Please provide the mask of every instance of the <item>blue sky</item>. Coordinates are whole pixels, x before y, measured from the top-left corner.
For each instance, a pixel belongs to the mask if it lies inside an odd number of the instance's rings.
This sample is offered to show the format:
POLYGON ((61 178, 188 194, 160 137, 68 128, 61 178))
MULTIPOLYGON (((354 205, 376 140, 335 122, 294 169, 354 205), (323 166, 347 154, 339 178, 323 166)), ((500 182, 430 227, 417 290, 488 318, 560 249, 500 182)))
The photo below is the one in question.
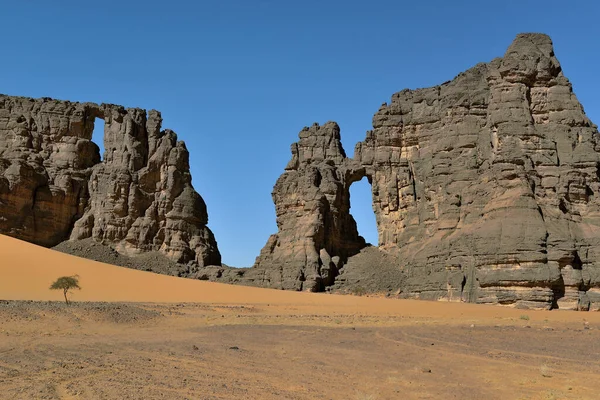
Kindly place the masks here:
MULTIPOLYGON (((0 93, 16 95, 111 103, 162 111, 164 128, 174 129, 190 150, 194 186, 207 202, 210 228, 214 230, 225 264, 250 267, 270 234, 276 232, 274 207, 271 198, 272 187, 290 158, 290 146, 303 126, 335 119, 341 126, 343 143, 349 156, 371 126, 372 114, 398 90, 437 85, 480 62, 501 56, 518 32, 544 32, 552 36, 557 55, 589 117, 596 123, 600 122, 600 39, 600 4, 594 1, 432 1, 220 0, 202 1, 106 0, 101 2, 29 0, 4 2, 0 8, 3 32, 3 58, 0 64, 0 93)), ((352 212, 359 223, 359 232, 374 244, 377 238, 368 185, 365 180, 352 186, 352 212)))

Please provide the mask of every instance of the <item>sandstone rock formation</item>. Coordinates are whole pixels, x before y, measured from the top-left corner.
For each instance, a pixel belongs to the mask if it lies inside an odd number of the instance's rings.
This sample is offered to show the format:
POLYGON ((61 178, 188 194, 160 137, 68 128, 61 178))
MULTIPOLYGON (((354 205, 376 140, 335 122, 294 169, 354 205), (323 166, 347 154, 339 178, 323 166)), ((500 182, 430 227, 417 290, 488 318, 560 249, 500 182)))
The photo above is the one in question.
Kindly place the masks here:
POLYGON ((444 84, 428 89, 404 90, 392 96, 391 104, 384 104, 373 118, 373 130, 356 146, 354 159, 346 158, 339 140, 339 129, 335 123, 304 129, 299 142, 292 146, 292 160, 273 190, 279 232, 271 237, 254 265, 265 277, 263 284, 275 287, 317 290, 331 284, 349 257, 365 246, 349 213, 349 186, 366 175, 372 185, 373 206, 378 226, 380 250, 396 256, 398 269, 405 273, 402 296, 512 305, 520 307, 600 309, 600 147, 597 128, 586 116, 556 58, 550 38, 542 34, 519 34, 502 58, 480 64, 444 84))
POLYGON ((263 284, 288 289, 322 291, 324 287, 332 285, 341 268, 349 256, 356 254, 365 244, 364 239, 358 235, 356 223, 350 214, 349 182, 358 176, 355 170, 362 171, 358 165, 347 159, 340 141, 340 130, 336 123, 328 123, 323 126, 315 125, 300 132, 300 141, 292 145, 292 159, 288 164, 285 172, 278 180, 273 191, 273 198, 276 209, 278 233, 270 237, 267 244, 257 259, 255 268, 260 269, 264 266, 269 273, 263 277, 263 284))
POLYGON ((587 118, 555 56, 550 38, 542 34, 521 34, 511 44, 504 57, 477 66, 434 88, 400 91, 373 116, 373 130, 356 146, 354 157, 348 159, 340 142, 340 129, 334 121, 303 129, 292 149, 292 158, 273 190, 278 232, 271 236, 250 270, 222 267, 215 240, 208 228, 206 206, 191 185, 187 150, 172 131, 161 129, 160 113, 111 105, 0 96, 0 232, 46 246, 89 239, 112 247, 126 255, 158 251, 188 268, 170 268, 169 272, 196 278, 284 289, 318 291, 381 291, 411 298, 500 304, 526 308, 600 309, 600 144, 597 127, 587 118), (367 248, 350 213, 350 185, 366 176, 370 183, 379 236, 379 248, 367 248), (91 137, 95 118, 105 119, 105 152, 103 161, 91 137))
POLYGON ((59 101, 46 98, 33 99, 0 95, 0 233, 50 247, 69 239, 74 240, 90 238, 113 247, 122 253, 130 255, 148 251, 159 251, 173 261, 181 263, 195 262, 199 265, 220 265, 220 256, 214 236, 206 225, 208 220, 205 203, 191 185, 187 149, 172 130, 161 130, 161 114, 153 110, 148 113, 140 109, 128 109, 114 105, 59 101), (90 140, 97 117, 105 121, 104 143, 105 153, 101 162, 98 146, 90 140))

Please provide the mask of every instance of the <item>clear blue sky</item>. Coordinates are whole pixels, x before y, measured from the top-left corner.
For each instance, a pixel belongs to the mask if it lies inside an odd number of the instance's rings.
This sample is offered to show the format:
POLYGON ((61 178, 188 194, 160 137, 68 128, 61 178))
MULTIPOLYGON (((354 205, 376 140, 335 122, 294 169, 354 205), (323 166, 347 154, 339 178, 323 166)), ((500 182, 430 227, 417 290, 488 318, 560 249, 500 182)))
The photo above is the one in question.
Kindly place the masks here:
MULTIPOLYGON (((121 0, 89 1, 5 0, 1 7, 3 36, 0 68, 0 93, 37 97, 45 96, 78 101, 104 102, 163 111, 163 127, 175 130, 190 150, 194 186, 207 202, 210 228, 214 230, 225 264, 250 267, 270 234, 276 232, 274 207, 271 198, 272 187, 290 158, 289 148, 303 126, 335 119, 340 125, 346 153, 351 156, 356 142, 363 140, 376 110, 397 90, 438 85, 472 66, 502 55, 518 32, 543 32, 551 35, 564 70, 592 121, 600 123, 600 7, 596 1, 446 1, 210 0, 187 1, 121 0)), ((352 213, 359 222, 359 232, 374 244, 377 238, 368 185, 365 180, 352 186, 352 213)))

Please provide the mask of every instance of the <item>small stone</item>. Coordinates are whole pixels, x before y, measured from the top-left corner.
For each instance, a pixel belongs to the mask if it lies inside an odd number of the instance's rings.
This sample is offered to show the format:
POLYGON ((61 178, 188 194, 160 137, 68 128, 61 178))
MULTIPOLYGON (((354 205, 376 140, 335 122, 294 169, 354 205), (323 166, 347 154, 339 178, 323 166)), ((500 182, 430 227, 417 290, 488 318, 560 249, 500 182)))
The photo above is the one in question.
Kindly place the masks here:
POLYGON ((548 326, 544 326, 543 328, 542 326, 542 330, 547 331, 552 331, 555 329, 553 328, 548 326))

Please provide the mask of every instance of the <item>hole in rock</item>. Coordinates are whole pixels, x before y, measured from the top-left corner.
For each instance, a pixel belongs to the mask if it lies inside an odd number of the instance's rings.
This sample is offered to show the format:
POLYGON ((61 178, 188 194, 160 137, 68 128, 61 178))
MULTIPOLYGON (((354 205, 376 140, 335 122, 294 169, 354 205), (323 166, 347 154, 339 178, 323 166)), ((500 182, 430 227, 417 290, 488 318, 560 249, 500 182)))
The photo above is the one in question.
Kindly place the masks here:
POLYGON ((360 181, 353 183, 350 187, 350 197, 351 207, 350 211, 357 224, 358 233, 364 238, 366 242, 376 246, 378 245, 378 235, 375 214, 373 210, 372 203, 371 185, 366 177, 360 181))
POLYGON ((565 201, 561 198, 559 202, 559 210, 564 214, 566 214, 568 211, 565 201))
POLYGON ((98 146, 100 150, 100 160, 102 161, 104 158, 104 135, 105 123, 104 119, 96 118, 94 122, 94 127, 92 135, 92 142, 98 146))
POLYGON ((583 264, 579 255, 577 251, 575 251, 573 257, 572 265, 573 269, 580 270, 582 269, 582 266, 583 264))

